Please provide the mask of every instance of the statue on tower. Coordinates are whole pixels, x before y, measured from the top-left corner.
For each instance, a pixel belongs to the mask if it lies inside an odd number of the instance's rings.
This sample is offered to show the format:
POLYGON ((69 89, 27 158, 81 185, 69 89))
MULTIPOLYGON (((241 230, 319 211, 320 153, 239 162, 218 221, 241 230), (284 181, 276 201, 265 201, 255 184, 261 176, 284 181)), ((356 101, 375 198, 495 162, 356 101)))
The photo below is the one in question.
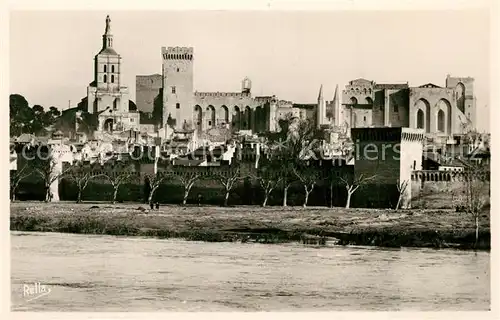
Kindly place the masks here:
POLYGON ((107 15, 106 20, 106 26, 105 33, 108 34, 110 33, 111 29, 111 24, 110 26, 111 21, 109 15, 107 15))

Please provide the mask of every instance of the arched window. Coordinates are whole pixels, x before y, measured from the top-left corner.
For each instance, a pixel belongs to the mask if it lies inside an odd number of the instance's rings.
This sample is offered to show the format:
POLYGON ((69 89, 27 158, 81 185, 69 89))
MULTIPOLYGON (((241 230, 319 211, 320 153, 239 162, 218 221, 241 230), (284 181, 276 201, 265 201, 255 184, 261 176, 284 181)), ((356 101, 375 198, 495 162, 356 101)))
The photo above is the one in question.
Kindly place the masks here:
POLYGON ((208 127, 215 127, 216 125, 216 115, 215 108, 211 105, 210 104, 207 108, 208 114, 208 127))
POLYGON ((423 129, 424 127, 424 113, 420 108, 417 112, 417 128, 423 129))
POLYGON ((107 65, 104 65, 104 70, 103 68, 104 72, 107 72, 107 65))
POLYGON ((107 83, 107 75, 104 75, 103 80, 104 83, 107 83))
POLYGON ((116 66, 112 65, 111 68, 111 72, 114 73, 115 72, 115 68, 114 67, 116 66))
POLYGON ((224 105, 222 106, 223 118, 223 122, 226 124, 230 123, 229 122, 229 112, 228 108, 224 105))
POLYGON ((445 116, 443 110, 439 110, 437 116, 437 128, 439 132, 444 132, 445 128, 445 116))
POLYGON ((233 117, 233 129, 236 131, 241 130, 241 114, 240 110, 238 106, 234 106, 234 113, 232 119, 233 117))
POLYGON ((200 131, 202 130, 202 119, 203 121, 202 112, 202 108, 198 105, 197 104, 194 108, 194 118, 196 122, 196 129, 200 131))
POLYGON ((114 83, 114 75, 111 75, 111 83, 114 83))

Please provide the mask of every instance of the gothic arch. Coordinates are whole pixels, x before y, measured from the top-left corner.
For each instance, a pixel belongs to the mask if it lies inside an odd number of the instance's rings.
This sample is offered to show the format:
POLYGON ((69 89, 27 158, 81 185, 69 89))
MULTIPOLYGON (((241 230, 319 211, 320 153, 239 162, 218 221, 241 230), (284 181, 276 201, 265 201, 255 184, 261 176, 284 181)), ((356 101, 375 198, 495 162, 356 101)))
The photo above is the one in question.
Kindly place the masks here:
POLYGON ((229 122, 229 109, 226 107, 228 106, 222 105, 221 109, 222 113, 223 120, 224 124, 228 124, 229 122))
POLYGON ((370 104, 369 105, 373 104, 373 100, 369 97, 366 97, 365 100, 366 100, 366 104, 370 104))
POLYGON ((261 106, 257 106, 255 110, 255 129, 257 132, 264 131, 265 129, 265 119, 264 110, 261 106))
POLYGON ((422 98, 417 101, 415 105, 417 109, 417 124, 417 128, 421 128, 425 129, 425 132, 428 133, 430 132, 430 103, 425 99, 422 98), (421 126, 418 125, 419 123, 419 117, 422 113, 424 117, 424 119, 420 124, 424 124, 421 126), (420 114, 419 111, 423 112, 420 114))
POLYGON ((424 129, 425 124, 424 123, 424 112, 420 109, 417 110, 416 119, 416 127, 420 129, 424 129))
POLYGON ((194 113, 193 118, 195 122, 195 128, 199 131, 203 130, 202 129, 202 123, 203 119, 202 114, 202 108, 198 105, 197 104, 194 108, 194 113))
POLYGON ((246 129, 248 130, 252 130, 253 126, 252 116, 253 116, 251 108, 248 106, 247 105, 245 109, 246 117, 246 129))
POLYGON ((445 132, 445 116, 444 111, 440 109, 437 113, 437 128, 438 132, 445 132))
POLYGON ((238 106, 234 106, 233 121, 232 126, 235 132, 241 130, 241 112, 239 107, 238 106))
POLYGON ((358 103, 357 99, 355 97, 351 97, 350 99, 350 103, 353 105, 357 105, 358 103))
POLYGON ((104 131, 112 132, 113 130, 113 128, 114 120, 110 118, 104 121, 103 127, 104 131))
POLYGON ((443 111, 443 115, 444 117, 443 119, 444 123, 443 130, 439 130, 439 125, 438 127, 438 131, 442 132, 446 132, 448 135, 451 134, 452 130, 452 122, 451 111, 452 113, 451 103, 446 99, 440 99, 437 105, 437 108, 438 112, 437 116, 439 116, 439 111, 443 111))
POLYGON ((461 82, 459 82, 455 88, 455 96, 457 108, 463 112, 464 114, 465 110, 465 85, 461 82))
POLYGON ((208 128, 212 128, 216 126, 216 112, 214 106, 210 105, 207 107, 208 119, 208 128))

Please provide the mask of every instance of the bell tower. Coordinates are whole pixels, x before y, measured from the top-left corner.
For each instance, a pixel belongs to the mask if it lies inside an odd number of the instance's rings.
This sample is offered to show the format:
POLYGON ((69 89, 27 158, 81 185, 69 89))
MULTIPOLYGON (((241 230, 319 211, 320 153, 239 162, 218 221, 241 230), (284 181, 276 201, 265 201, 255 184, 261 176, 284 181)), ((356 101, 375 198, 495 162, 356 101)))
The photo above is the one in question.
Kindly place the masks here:
POLYGON ((105 31, 102 37, 102 47, 99 53, 95 57, 94 74, 95 79, 94 80, 98 88, 105 90, 117 91, 120 86, 121 80, 121 56, 113 49, 113 36, 111 33, 111 20, 108 14, 105 23, 105 31))

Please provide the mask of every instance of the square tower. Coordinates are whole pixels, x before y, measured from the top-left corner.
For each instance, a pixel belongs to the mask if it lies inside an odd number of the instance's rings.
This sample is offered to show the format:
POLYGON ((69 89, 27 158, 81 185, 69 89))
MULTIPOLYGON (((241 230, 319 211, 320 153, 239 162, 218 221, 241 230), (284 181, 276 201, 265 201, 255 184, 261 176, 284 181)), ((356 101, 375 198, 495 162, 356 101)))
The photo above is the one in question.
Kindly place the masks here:
POLYGON ((424 130, 411 128, 397 127, 384 127, 380 128, 351 128, 351 136, 355 144, 355 155, 354 171, 356 177, 372 177, 369 185, 354 196, 361 202, 370 202, 379 207, 390 207, 396 204, 399 194, 397 188, 397 183, 408 183, 407 187, 404 191, 401 208, 409 208, 411 200, 411 171, 422 170, 422 162, 424 130))
POLYGON ((193 102, 194 98, 193 85, 193 47, 162 47, 162 57, 163 61, 162 72, 163 102, 163 116, 162 123, 163 127, 170 126, 177 130, 194 128, 193 121, 193 102))

